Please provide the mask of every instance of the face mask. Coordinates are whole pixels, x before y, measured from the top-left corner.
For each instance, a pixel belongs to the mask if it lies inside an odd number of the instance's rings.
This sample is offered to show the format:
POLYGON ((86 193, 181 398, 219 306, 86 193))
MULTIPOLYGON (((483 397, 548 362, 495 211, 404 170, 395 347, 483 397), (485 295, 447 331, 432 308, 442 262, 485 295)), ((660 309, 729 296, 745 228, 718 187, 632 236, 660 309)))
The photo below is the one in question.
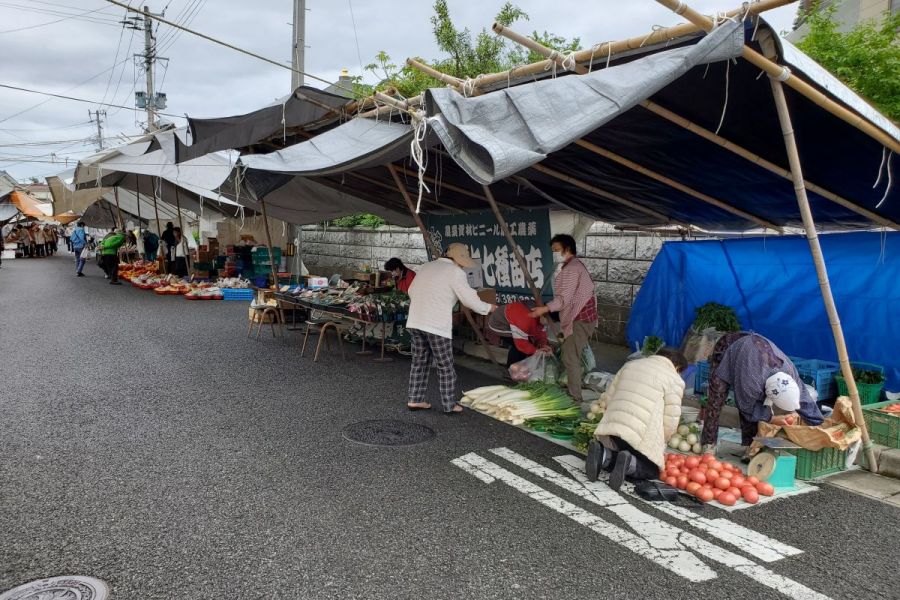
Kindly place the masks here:
POLYGON ((565 262, 565 258, 562 252, 553 252, 553 262, 556 264, 560 264, 565 262))

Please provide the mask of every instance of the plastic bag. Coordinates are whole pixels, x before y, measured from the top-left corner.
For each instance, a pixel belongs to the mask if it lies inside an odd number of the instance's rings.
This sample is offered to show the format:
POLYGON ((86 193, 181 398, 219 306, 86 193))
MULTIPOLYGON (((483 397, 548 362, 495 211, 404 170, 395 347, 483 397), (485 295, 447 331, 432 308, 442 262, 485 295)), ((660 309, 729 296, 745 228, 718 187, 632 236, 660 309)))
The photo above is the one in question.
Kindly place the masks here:
POLYGON ((682 345, 681 350, 686 359, 690 365, 702 360, 708 360, 716 344, 724 332, 720 332, 712 328, 707 328, 702 331, 696 330, 692 325, 685 335, 682 345))
POLYGON ((539 351, 523 360, 513 364, 509 368, 509 372, 512 379, 517 382, 521 382, 544 381, 550 383, 555 382, 555 374, 557 370, 554 357, 539 351), (552 381, 548 381, 547 376, 552 375, 552 381))
POLYGON ((590 344, 587 344, 584 349, 582 353, 582 359, 583 369, 584 373, 588 373, 592 371, 596 368, 596 360, 590 344))
POLYGON ((604 393, 614 378, 614 374, 601 371, 595 371, 586 374, 583 379, 583 387, 600 393, 604 393))

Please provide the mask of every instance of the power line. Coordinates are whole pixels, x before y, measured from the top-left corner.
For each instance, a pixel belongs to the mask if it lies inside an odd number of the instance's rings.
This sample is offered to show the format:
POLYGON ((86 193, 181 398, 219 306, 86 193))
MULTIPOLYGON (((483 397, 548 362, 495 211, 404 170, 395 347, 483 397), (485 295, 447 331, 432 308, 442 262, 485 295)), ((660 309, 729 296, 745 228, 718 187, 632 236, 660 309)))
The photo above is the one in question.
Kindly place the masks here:
POLYGON ((353 28, 360 69, 360 76, 363 76, 364 74, 363 60, 362 60, 357 29, 352 3, 352 0, 348 0, 349 9, 350 9, 351 20, 353 28))
MULTIPOLYGON (((296 72, 328 85, 333 85, 352 93, 353 90, 301 70, 295 70, 294 68, 277 61, 238 47, 223 41, 180 25, 169 20, 156 16, 154 19, 161 22, 217 44, 263 61, 268 63, 291 71, 296 72)), ((104 0, 107 2, 125 8, 131 12, 142 14, 142 11, 131 7, 117 0, 104 0)))
POLYGON ((70 12, 54 9, 48 9, 21 5, 7 2, 2 2, 0 6, 26 12, 32 12, 38 14, 44 14, 59 17, 63 17, 63 20, 73 19, 100 24, 114 26, 118 25, 117 21, 113 18, 105 18, 105 15, 87 16, 93 13, 97 13, 100 9, 96 9, 88 11, 74 12, 70 12))
MULTIPOLYGON (((100 103, 94 100, 90 100, 58 94, 14 86, 4 84, 0 84, 0 88, 4 88, 19 91, 47 96, 55 98, 63 99, 80 102, 117 108, 122 108, 129 109, 134 108, 126 106, 107 103, 100 103)), ((183 118, 183 115, 178 115, 160 112, 156 114, 177 118, 183 118)))
MULTIPOLYGON (((78 18, 77 16, 71 16, 67 17, 63 17, 59 19, 39 24, 0 31, 0 34, 5 34, 34 29, 78 18)), ((82 16, 100 11, 109 7, 102 7, 100 8, 80 13, 82 16)), ((87 20, 86 18, 81 20, 87 20)))

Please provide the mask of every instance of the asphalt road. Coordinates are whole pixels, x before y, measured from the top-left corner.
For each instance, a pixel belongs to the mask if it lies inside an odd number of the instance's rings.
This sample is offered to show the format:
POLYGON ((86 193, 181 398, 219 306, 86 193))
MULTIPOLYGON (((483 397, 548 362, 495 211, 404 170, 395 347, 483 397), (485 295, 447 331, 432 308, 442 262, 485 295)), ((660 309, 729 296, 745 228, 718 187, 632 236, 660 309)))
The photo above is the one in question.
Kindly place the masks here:
MULTIPOLYGON (((553 457, 569 453, 555 445, 472 412, 456 417, 405 410, 406 359, 377 365, 368 357, 300 359, 297 333, 282 340, 247 340, 245 302, 194 302, 106 284, 98 268, 90 265, 87 278, 76 279, 68 255, 50 259, 3 261, 0 282, 0 592, 31 580, 63 574, 96 576, 110 583, 113 599, 286 598, 666 598, 709 597, 734 599, 783 598, 900 598, 896 568, 900 547, 900 510, 826 485, 818 491, 729 514, 709 506, 697 514, 729 527, 736 523, 803 551, 768 563, 715 536, 645 506, 640 510, 740 557, 732 566, 708 557, 700 561, 714 576, 698 583, 648 557, 664 545, 642 524, 631 528, 619 515, 497 457, 490 449, 504 447, 568 477, 553 457), (378 448, 345 441, 341 429, 358 420, 398 418, 433 427, 437 436, 425 444, 401 448, 378 448), (485 483, 450 461, 472 453, 516 475, 527 484, 485 483), (614 541, 590 528, 598 519, 643 542, 614 541), (773 574, 790 583, 766 587, 773 574), (528 484, 546 490, 528 495, 528 484)), ((462 388, 493 383, 486 376, 460 370, 462 388)))

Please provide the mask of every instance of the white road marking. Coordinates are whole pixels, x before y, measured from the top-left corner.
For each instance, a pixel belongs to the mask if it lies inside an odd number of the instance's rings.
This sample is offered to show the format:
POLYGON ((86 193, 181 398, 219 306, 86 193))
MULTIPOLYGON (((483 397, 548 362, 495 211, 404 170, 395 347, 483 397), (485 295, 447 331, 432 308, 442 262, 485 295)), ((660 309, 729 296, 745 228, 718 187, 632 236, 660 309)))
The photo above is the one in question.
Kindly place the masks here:
MULTIPOLYGON (((588 482, 583 472, 584 462, 576 457, 557 457, 557 461, 575 477, 577 481, 564 476, 506 448, 499 448, 490 451, 511 463, 587 500, 611 511, 637 532, 636 536, 589 513, 474 453, 470 453, 457 459, 480 471, 489 478, 502 481, 511 487, 570 518, 691 581, 703 581, 715 578, 716 574, 688 549, 743 574, 764 586, 775 590, 795 600, 829 600, 829 598, 795 581, 777 574, 747 558, 726 550, 657 518, 644 513, 602 482, 588 482)), ((706 519, 706 531, 720 532, 721 527, 706 519)))
POLYGON ((716 578, 716 573, 691 552, 685 550, 661 549, 652 547, 646 540, 604 520, 487 460, 474 453, 460 457, 460 459, 491 477, 508 485, 514 489, 586 527, 621 545, 692 582, 707 581, 716 578))
MULTIPOLYGON (((767 562, 773 562, 790 556, 801 555, 803 551, 723 518, 711 519, 699 515, 686 508, 665 502, 651 502, 644 500, 635 494, 632 485, 626 483, 623 488, 627 494, 646 505, 708 533, 719 540, 731 544, 747 554, 767 562)), ((584 460, 572 455, 564 455, 553 458, 580 481, 584 476, 584 460)))
POLYGON ((489 484, 495 481, 494 478, 483 471, 466 462, 461 458, 456 458, 451 461, 451 463, 479 479, 483 482, 489 484))

